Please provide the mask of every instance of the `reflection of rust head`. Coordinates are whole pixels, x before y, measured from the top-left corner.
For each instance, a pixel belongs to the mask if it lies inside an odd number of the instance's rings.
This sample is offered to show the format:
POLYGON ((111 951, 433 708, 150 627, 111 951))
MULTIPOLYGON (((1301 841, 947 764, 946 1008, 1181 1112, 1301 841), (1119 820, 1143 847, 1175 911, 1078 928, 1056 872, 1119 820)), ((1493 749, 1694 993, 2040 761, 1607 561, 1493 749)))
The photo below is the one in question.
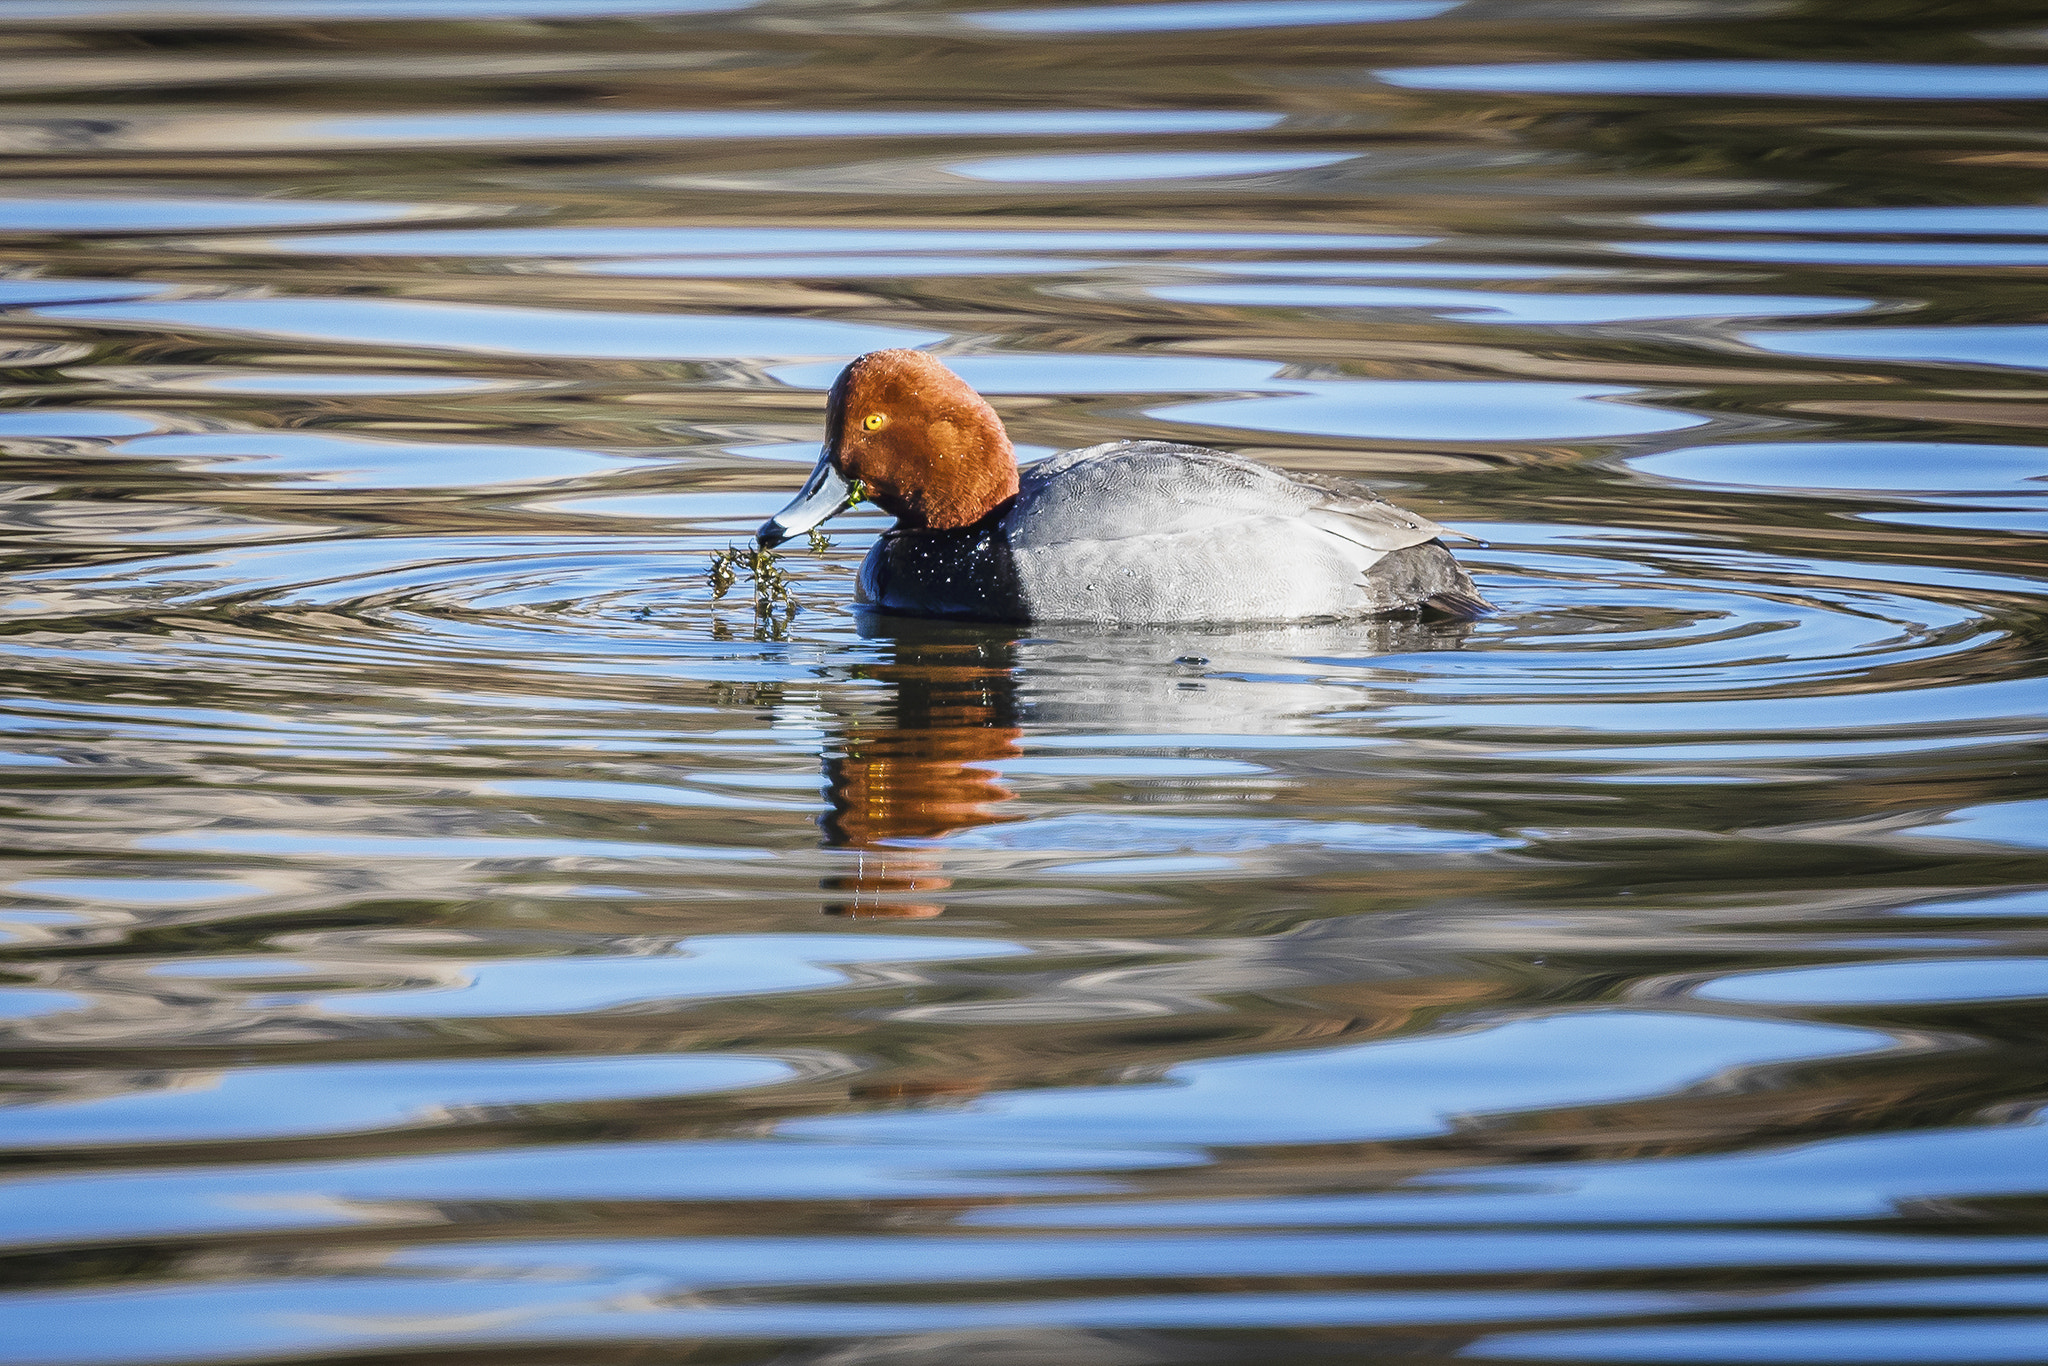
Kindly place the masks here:
POLYGON ((913 919, 934 918, 943 915, 946 909, 943 904, 927 903, 885 902, 864 903, 856 901, 827 903, 823 908, 823 914, 851 918, 896 919, 913 919))
POLYGON ((899 640, 893 661, 869 668, 865 676, 894 685, 888 726, 848 726, 838 753, 825 761, 827 812, 819 819, 827 847, 863 851, 858 873, 825 879, 824 890, 852 892, 852 900, 829 905, 829 914, 920 919, 941 914, 944 906, 921 895, 950 888, 938 854, 902 844, 941 837, 954 831, 1010 819, 996 809, 1013 796, 989 764, 1019 753, 1008 640, 995 648, 982 638, 899 640))
POLYGON ((944 890, 952 885, 952 880, 944 877, 921 877, 920 873, 941 866, 933 860, 898 860, 894 864, 882 863, 871 870, 865 868, 851 876, 835 876, 822 879, 820 885, 823 890, 852 892, 857 896, 874 893, 903 893, 944 890))
POLYGON ((1003 819, 989 809, 1013 796, 992 771, 972 765, 988 760, 1014 756, 1015 729, 957 732, 896 732, 864 745, 862 753, 827 761, 829 812, 824 822, 829 845, 863 848, 888 839, 936 837, 956 830, 1003 819))
POLYGON ((944 890, 953 884, 950 878, 918 875, 939 865, 931 860, 901 859, 871 868, 864 867, 854 875, 829 877, 821 880, 822 890, 852 892, 854 900, 827 904, 825 914, 862 918, 930 918, 943 914, 943 903, 889 900, 894 896, 944 890))
POLYGON ((898 687, 895 727, 847 735, 843 755, 826 761, 829 810, 822 823, 830 846, 860 848, 894 839, 938 837, 952 831, 1005 819, 991 810, 1014 795, 984 763, 1015 756, 1021 731, 1012 724, 1005 690, 1011 683, 1005 671, 947 663, 898 666, 874 671, 898 687))

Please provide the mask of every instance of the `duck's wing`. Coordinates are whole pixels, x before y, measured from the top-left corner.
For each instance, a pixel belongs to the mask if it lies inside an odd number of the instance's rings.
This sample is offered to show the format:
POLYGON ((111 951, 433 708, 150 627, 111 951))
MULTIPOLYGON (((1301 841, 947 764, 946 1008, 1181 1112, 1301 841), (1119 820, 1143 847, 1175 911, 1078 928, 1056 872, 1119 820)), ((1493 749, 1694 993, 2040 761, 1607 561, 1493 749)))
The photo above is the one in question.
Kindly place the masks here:
POLYGON ((1323 491, 1327 497, 1307 510, 1306 519, 1320 530, 1374 550, 1391 551, 1446 537, 1460 537, 1457 533, 1425 517, 1398 506, 1351 482, 1294 476, 1303 486, 1323 491))
POLYGON ((1469 577, 1438 539, 1445 529, 1345 481, 1298 476, 1224 452, 1160 442, 1126 442, 1066 452, 1022 473, 1019 496, 1001 519, 1022 602, 1030 619, 1137 623, 1285 621, 1363 617, 1425 606, 1466 616, 1483 608, 1469 577))
POLYGON ((1045 531, 1100 540, 1212 531, 1222 524, 1275 517, 1298 519, 1341 540, 1384 553, 1458 533, 1377 497, 1367 487, 1345 480, 1291 473, 1226 452, 1175 443, 1126 441, 1064 452, 1024 471, 1019 509, 1045 531))

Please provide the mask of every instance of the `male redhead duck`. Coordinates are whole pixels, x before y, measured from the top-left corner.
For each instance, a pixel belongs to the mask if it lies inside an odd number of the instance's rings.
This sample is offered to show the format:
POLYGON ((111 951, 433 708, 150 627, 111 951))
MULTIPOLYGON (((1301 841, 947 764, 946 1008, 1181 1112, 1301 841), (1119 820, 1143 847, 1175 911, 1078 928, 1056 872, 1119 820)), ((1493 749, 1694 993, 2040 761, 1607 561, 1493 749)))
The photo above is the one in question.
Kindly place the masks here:
POLYGON ((807 531, 865 498, 898 519, 870 550, 860 570, 858 601, 888 614, 1001 622, 1084 622, 1122 625, 1279 622, 1373 617, 1417 608, 1468 617, 1490 609, 1438 536, 1455 534, 1348 481, 1293 474, 1221 451, 1155 441, 1119 441, 1063 452, 1020 471, 1003 425, 987 402, 931 354, 894 348, 862 355, 847 366, 831 388, 822 456, 797 497, 756 534, 764 549, 807 531))

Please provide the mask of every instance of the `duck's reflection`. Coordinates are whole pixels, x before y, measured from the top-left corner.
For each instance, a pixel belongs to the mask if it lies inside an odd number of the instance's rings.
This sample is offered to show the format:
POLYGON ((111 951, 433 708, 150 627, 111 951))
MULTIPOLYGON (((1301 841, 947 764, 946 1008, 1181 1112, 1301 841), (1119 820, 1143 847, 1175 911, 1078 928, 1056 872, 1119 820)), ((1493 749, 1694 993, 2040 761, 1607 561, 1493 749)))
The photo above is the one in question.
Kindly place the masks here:
POLYGON ((860 669, 861 676, 891 685, 894 700, 880 716, 849 722, 840 752, 826 759, 828 813, 821 820, 827 846, 861 851, 854 874, 826 879, 825 890, 851 895, 826 905, 829 914, 907 918, 936 917, 945 907, 928 896, 951 886, 936 857, 892 842, 932 837, 1007 818, 993 809, 1013 795, 984 763, 1018 754, 1015 634, 1004 628, 971 628, 888 621, 863 633, 886 635, 890 659, 860 669))
POLYGON ((992 764, 1018 755, 1023 724, 1149 737, 1153 747, 1164 737, 1308 733, 1327 730, 1331 712, 1356 713, 1373 695, 1355 677, 1359 665, 1377 665, 1387 656, 1458 648, 1472 624, 1410 619, 1224 632, 1068 628, 1025 635, 1013 627, 960 625, 873 616, 862 621, 862 633, 881 645, 884 658, 857 671, 860 677, 888 684, 890 698, 878 709, 848 719, 840 748, 825 759, 828 811, 821 821, 827 847, 858 852, 853 872, 825 879, 829 914, 908 918, 940 916, 950 883, 939 851, 921 843, 956 831, 1020 818, 999 808, 1013 796, 992 764))

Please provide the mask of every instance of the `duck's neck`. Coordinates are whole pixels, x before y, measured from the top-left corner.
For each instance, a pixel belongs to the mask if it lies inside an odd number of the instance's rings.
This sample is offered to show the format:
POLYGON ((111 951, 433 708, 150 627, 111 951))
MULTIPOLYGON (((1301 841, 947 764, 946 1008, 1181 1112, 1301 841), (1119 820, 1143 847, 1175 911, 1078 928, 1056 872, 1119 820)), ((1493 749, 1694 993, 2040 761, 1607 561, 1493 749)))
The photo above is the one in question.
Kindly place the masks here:
POLYGON ((980 450, 953 450, 936 453, 931 465, 945 477, 933 480, 906 496, 904 510, 897 515, 907 530, 953 530, 976 525, 1013 500, 1019 491, 1019 470, 1007 441, 999 436, 980 450))

